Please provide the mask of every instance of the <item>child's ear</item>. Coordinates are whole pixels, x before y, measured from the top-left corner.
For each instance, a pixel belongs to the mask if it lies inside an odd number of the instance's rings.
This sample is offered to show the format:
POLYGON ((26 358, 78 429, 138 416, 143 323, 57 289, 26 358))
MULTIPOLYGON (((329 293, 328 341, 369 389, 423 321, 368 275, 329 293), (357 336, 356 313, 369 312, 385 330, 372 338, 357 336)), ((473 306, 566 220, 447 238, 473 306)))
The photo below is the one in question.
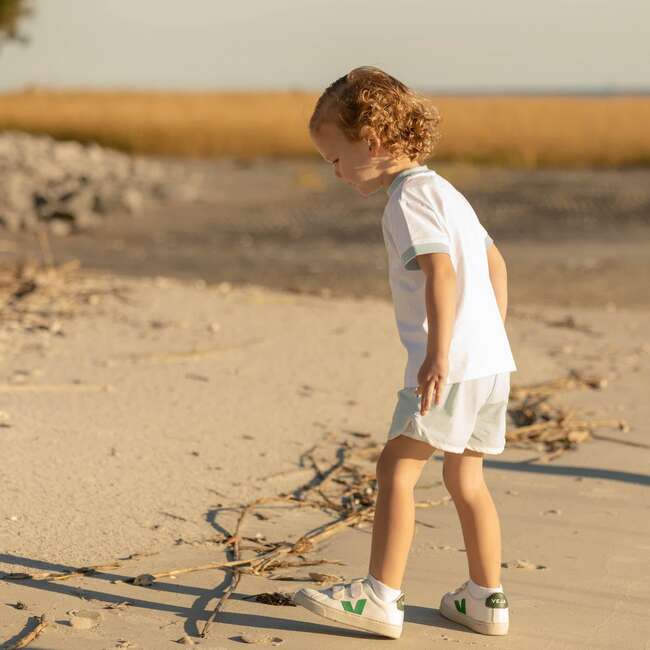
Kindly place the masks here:
POLYGON ((372 132, 367 138, 368 145, 369 151, 373 154, 378 155, 381 144, 378 138, 372 132))
POLYGON ((362 127, 360 134, 362 138, 366 141, 369 151, 374 154, 377 154, 381 145, 381 144, 374 131, 372 128, 366 125, 367 126, 362 127))

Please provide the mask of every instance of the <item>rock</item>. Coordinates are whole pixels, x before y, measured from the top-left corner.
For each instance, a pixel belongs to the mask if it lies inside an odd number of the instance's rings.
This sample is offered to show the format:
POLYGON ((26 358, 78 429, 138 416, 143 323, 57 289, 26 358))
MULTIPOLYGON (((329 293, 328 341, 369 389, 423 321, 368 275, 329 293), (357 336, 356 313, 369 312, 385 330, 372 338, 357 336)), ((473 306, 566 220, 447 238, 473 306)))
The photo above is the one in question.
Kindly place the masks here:
POLYGON ((14 131, 5 131, 0 134, 0 226, 14 232, 21 230, 37 230, 40 221, 50 222, 52 233, 64 236, 82 229, 92 227, 101 222, 101 216, 120 211, 135 215, 151 200, 159 202, 168 200, 191 201, 199 197, 202 185, 198 174, 176 164, 166 164, 143 157, 135 157, 94 144, 83 144, 72 141, 57 141, 46 135, 35 135, 14 131))
POLYGON ((140 574, 133 579, 133 584, 139 586, 151 586, 155 581, 154 575, 148 574, 140 574))
POLYGON ((144 204, 144 197, 142 193, 135 189, 129 188, 122 193, 121 200, 122 205, 130 214, 134 214, 140 212, 144 204))

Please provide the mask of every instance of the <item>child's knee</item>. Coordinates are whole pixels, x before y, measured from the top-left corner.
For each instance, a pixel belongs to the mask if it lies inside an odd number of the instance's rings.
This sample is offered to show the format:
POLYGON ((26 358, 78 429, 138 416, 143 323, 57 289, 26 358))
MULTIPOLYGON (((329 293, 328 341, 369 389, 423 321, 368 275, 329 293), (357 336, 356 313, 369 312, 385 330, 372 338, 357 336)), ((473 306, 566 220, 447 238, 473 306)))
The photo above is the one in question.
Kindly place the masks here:
POLYGON ((477 494, 485 488, 485 484, 482 472, 472 472, 460 471, 460 467, 450 467, 446 464, 443 464, 442 476, 444 484, 450 495, 455 499, 471 500, 477 494))
POLYGON ((377 462, 376 469, 376 476, 379 489, 386 488, 401 489, 413 489, 415 486, 421 474, 424 463, 423 461, 415 461, 411 459, 402 459, 396 458, 390 454, 382 452, 377 462))

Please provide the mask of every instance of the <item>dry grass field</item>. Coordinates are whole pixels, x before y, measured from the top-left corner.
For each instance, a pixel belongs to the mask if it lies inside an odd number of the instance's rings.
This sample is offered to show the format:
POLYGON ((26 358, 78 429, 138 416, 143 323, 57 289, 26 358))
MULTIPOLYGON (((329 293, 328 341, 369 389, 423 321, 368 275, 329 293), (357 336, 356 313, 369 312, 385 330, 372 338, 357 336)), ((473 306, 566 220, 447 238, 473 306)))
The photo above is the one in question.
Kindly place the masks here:
MULTIPOLYGON (((50 134, 56 138, 90 141, 132 152, 189 157, 243 157, 268 156, 287 157, 316 155, 309 140, 306 125, 318 95, 301 92, 178 92, 72 90, 56 91, 37 88, 0 94, 0 128, 50 134)), ((618 167, 650 165, 650 96, 571 97, 565 96, 442 96, 431 98, 442 114, 442 137, 435 159, 528 168, 573 167, 618 167)))

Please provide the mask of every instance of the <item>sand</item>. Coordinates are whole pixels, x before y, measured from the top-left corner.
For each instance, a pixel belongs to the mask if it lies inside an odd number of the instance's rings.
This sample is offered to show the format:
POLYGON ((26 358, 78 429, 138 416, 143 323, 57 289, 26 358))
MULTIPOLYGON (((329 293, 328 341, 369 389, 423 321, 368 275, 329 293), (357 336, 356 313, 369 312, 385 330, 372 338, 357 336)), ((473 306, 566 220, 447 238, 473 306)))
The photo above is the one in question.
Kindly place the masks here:
MULTIPOLYGON (((322 297, 249 285, 238 287, 168 278, 110 278, 124 288, 122 301, 109 294, 83 313, 61 319, 61 332, 4 330, 0 341, 3 363, 0 392, 2 462, 0 466, 0 628, 0 640, 15 639, 30 618, 45 613, 50 623, 30 649, 174 648, 185 634, 202 648, 242 648, 242 634, 255 633, 280 637, 284 648, 371 648, 389 641, 320 620, 302 608, 265 605, 242 598, 261 592, 295 591, 309 581, 280 581, 245 575, 204 639, 197 636, 223 589, 224 572, 207 570, 161 579, 146 587, 123 583, 124 578, 226 559, 219 539, 234 528, 237 513, 227 507, 295 488, 314 474, 297 463, 301 454, 318 443, 323 463, 333 461, 337 445, 359 433, 384 442, 406 359, 397 337, 391 303, 379 298, 322 297), (56 571, 119 562, 96 574, 59 581, 7 579, 6 573, 56 571)), ((485 460, 486 479, 501 516, 503 544, 502 582, 510 602, 510 635, 493 638, 473 633, 441 617, 437 610, 441 594, 467 579, 466 557, 453 503, 420 510, 404 585, 407 603, 404 635, 394 645, 406 648, 645 648, 650 638, 648 577, 650 552, 649 453, 650 309, 550 306, 532 302, 511 305, 507 328, 519 370, 511 376, 513 385, 549 380, 575 369, 607 378, 604 389, 561 391, 553 400, 593 418, 625 418, 630 430, 597 429, 593 438, 548 463, 526 462, 539 456, 535 450, 511 448, 485 460), (592 331, 551 324, 569 316, 592 331)), ((371 527, 348 528, 322 544, 313 555, 346 563, 314 569, 350 578, 366 575, 371 527)), ((267 509, 268 520, 246 519, 246 534, 295 541, 304 532, 329 520, 325 513, 303 509, 267 509)), ((442 454, 435 452, 416 490, 419 499, 438 499, 447 493, 441 482, 442 454)), ((305 578, 305 568, 290 573, 305 578)))

